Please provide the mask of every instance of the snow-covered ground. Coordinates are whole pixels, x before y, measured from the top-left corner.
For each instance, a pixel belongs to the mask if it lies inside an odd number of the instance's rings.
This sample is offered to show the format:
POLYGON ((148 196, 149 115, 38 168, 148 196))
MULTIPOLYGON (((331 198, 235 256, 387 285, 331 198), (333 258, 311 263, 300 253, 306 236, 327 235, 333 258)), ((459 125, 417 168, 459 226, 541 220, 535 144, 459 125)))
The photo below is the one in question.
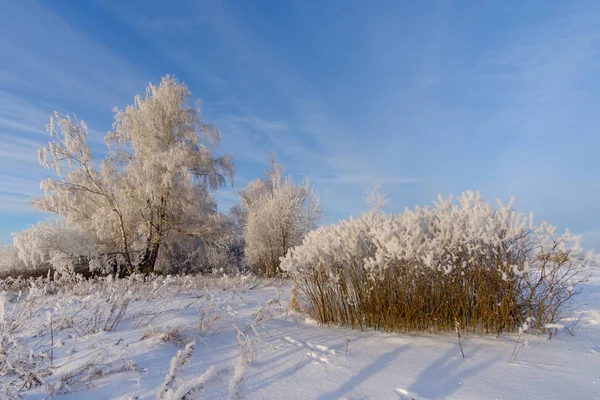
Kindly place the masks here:
POLYGON ((162 391, 164 399, 188 392, 187 399, 445 399, 600 399, 600 271, 596 271, 578 298, 577 323, 572 336, 565 332, 550 341, 543 337, 527 337, 527 346, 521 347, 515 362, 509 362, 517 339, 516 335, 489 336, 463 335, 464 360, 461 355, 456 336, 451 334, 389 334, 319 326, 301 314, 286 312, 291 287, 287 282, 232 278, 159 278, 150 283, 80 284, 68 294, 43 294, 44 287, 36 288, 29 304, 24 294, 5 293, 4 355, 10 351, 32 360, 28 365, 42 384, 30 386, 13 374, 0 378, 2 398, 13 398, 44 399, 51 396, 64 399, 155 399, 162 391), (191 358, 178 369, 172 370, 171 360, 190 343, 191 358), (11 334, 6 333, 6 326, 18 323, 11 334), (175 381, 165 385, 171 371, 175 381))

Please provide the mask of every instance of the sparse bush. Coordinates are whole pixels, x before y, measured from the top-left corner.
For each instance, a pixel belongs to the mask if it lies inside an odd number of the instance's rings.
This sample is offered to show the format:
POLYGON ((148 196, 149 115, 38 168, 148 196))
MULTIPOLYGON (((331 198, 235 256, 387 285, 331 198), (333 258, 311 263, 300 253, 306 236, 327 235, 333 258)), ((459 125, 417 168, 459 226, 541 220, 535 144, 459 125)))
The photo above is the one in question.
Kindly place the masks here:
POLYGON ((208 301, 201 305, 198 318, 197 326, 197 330, 199 334, 205 335, 214 330, 218 329, 217 322, 219 321, 220 317, 217 306, 216 306, 214 301, 214 297, 211 297, 208 301))
POLYGON ((476 193, 466 192, 454 204, 451 198, 440 198, 434 207, 417 208, 399 215, 385 214, 375 209, 361 217, 322 227, 308 234, 301 245, 291 249, 282 261, 281 268, 291 273, 307 298, 308 310, 320 323, 348 324, 355 328, 371 327, 387 331, 454 330, 458 322, 465 332, 471 331, 500 334, 505 331, 516 331, 528 317, 534 320, 537 331, 551 334, 555 331, 546 327, 558 321, 568 309, 571 299, 578 293, 577 284, 586 278, 581 274, 587 265, 595 261, 592 253, 584 253, 578 243, 579 239, 568 232, 560 236, 555 235, 555 228, 545 222, 534 227, 532 215, 528 219, 512 209, 512 202, 505 206, 499 202, 496 210, 476 193))
POLYGON ((187 342, 189 342, 188 337, 185 333, 184 328, 180 325, 175 326, 167 328, 166 332, 160 335, 160 339, 164 342, 169 342, 173 343, 178 346, 180 346, 187 342))

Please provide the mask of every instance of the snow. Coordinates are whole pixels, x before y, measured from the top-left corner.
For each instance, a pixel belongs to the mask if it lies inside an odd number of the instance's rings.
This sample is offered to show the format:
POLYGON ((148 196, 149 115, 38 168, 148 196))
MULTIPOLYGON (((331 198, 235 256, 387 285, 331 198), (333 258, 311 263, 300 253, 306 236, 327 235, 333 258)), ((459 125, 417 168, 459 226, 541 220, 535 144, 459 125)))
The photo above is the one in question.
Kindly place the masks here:
MULTIPOLYGON (((54 386, 54 399, 156 399, 170 372, 175 375, 168 392, 172 399, 195 388, 188 398, 225 399, 514 399, 600 399, 600 271, 594 269, 592 277, 583 287, 574 316, 560 323, 569 329, 576 322, 572 337, 565 328, 550 341, 543 337, 525 335, 527 346, 521 348, 515 362, 509 363, 518 335, 487 336, 469 335, 461 337, 465 358, 461 356, 456 335, 431 333, 405 334, 359 331, 338 327, 321 327, 301 313, 286 311, 292 284, 286 281, 261 281, 249 283, 212 278, 200 284, 201 278, 165 280, 160 283, 134 283, 120 298, 118 289, 111 289, 114 302, 130 299, 123 318, 114 331, 84 334, 84 327, 66 323, 68 318, 74 321, 101 303, 108 313, 108 285, 60 294, 37 296, 35 313, 13 334, 27 341, 29 351, 41 347, 49 348, 48 325, 53 325, 53 355, 51 375, 43 377, 46 384, 19 393, 24 399, 45 399, 54 386), (184 358, 187 349, 191 354, 178 371, 173 371, 172 363, 178 351, 184 358)), ((0 397, 7 398, 5 391, 15 375, 0 377, 0 397)), ((23 297, 6 304, 6 323, 23 297)))
POLYGON ((564 325, 560 324, 545 324, 544 327, 548 329, 564 329, 565 327, 564 325))

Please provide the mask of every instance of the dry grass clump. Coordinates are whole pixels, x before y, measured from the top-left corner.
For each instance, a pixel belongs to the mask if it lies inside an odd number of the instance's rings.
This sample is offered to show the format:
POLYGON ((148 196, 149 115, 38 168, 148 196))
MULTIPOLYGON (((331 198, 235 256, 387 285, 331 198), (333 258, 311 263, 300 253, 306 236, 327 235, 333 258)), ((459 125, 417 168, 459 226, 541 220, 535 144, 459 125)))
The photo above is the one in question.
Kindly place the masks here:
POLYGON ((307 301, 307 311, 322 324, 332 323, 352 326, 357 329, 369 327, 386 331, 454 331, 458 325, 465 332, 495 333, 516 331, 526 321, 532 321, 537 332, 553 334, 556 330, 548 327, 560 320, 568 310, 572 298, 578 293, 577 284, 586 279, 581 272, 594 261, 591 253, 584 254, 578 244, 578 238, 567 233, 556 237, 553 227, 544 222, 537 227, 533 225, 532 217, 525 218, 500 202, 496 211, 477 194, 468 192, 459 198, 459 206, 450 199, 440 199, 433 208, 421 208, 398 215, 371 212, 358 219, 352 219, 311 232, 301 245, 289 252, 281 266, 294 276, 307 301))

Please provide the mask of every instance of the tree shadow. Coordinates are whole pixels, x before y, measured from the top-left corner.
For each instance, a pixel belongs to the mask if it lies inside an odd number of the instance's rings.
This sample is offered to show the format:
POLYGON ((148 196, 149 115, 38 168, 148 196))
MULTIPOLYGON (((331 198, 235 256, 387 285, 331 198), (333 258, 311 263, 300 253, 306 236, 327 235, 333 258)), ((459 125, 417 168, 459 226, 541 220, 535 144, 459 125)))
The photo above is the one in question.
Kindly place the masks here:
POLYGON ((366 367, 362 369, 359 373, 352 377, 339 387, 337 390, 320 395, 317 399, 320 400, 336 399, 341 397, 357 387, 364 381, 380 372, 402 352, 408 349, 411 345, 404 345, 381 355, 376 360, 366 367))
POLYGON ((409 392, 429 399, 445 398, 455 393, 466 379, 477 374, 486 369, 499 360, 499 356, 493 357, 483 363, 473 364, 468 358, 464 359, 457 355, 457 350, 451 347, 447 352, 421 372, 414 383, 408 389, 409 392))
MULTIPOLYGON (((278 334, 270 335, 272 341, 280 341, 281 350, 255 361, 253 365, 259 367, 253 374, 255 379, 254 382, 248 382, 245 391, 246 394, 250 394, 270 386, 274 383, 290 377, 296 374, 306 367, 316 362, 312 358, 306 355, 309 348, 302 346, 298 346, 284 342, 284 337, 289 336, 289 332, 282 331, 278 334), (271 375, 271 371, 287 365, 291 366, 278 373, 271 375)), ((331 336, 324 332, 322 334, 300 335, 295 337, 303 342, 322 343, 331 340, 331 336)), ((341 353, 343 339, 339 339, 340 344, 327 347, 341 353)))

